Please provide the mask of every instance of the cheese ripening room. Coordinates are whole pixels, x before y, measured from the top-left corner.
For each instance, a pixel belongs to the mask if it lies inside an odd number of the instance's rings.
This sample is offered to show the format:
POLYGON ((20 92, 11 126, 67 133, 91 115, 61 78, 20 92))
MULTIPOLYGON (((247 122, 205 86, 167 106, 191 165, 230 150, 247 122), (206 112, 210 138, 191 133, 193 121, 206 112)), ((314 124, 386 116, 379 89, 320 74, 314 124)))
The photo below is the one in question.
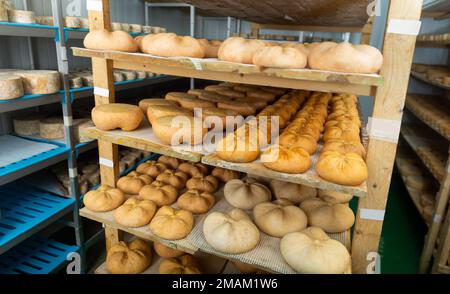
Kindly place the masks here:
POLYGON ((170 288, 217 288, 207 274, 222 274, 226 288, 255 288, 248 281, 273 290, 292 286, 291 275, 323 274, 378 274, 382 283, 385 274, 450 274, 449 152, 450 126, 449 89, 450 1, 426 0, 324 0, 236 1, 202 0, 169 1, 117 0, 0 0, 0 274, 172 274, 165 282, 152 275, 146 281, 170 288), (205 279, 205 283, 183 283, 205 279))

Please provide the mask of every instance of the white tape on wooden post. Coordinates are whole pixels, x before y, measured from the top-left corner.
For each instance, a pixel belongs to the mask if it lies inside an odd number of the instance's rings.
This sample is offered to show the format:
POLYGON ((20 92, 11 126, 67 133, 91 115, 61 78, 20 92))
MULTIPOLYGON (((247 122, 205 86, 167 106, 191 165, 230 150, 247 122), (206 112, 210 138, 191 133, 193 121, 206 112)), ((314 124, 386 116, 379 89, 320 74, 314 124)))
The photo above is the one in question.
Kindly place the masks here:
POLYGON ((437 224, 440 224, 442 221, 442 216, 438 214, 435 214, 433 218, 433 222, 437 224))
POLYGON ((369 118, 367 126, 368 133, 370 138, 376 139, 393 143, 397 143, 399 138, 400 131, 401 125, 401 120, 396 120, 382 119, 370 117, 369 118))
POLYGON ((416 36, 419 34, 421 26, 421 21, 417 20, 409 20, 395 19, 391 19, 388 26, 387 31, 388 33, 404 35, 409 35, 416 36))
POLYGON ((112 168, 114 167, 114 165, 113 161, 102 157, 100 157, 99 160, 100 165, 102 165, 112 168))
POLYGON ((105 97, 109 97, 109 90, 104 88, 96 87, 94 87, 94 95, 97 95, 105 97))
POLYGON ((69 177, 72 178, 77 178, 78 176, 77 168, 69 168, 69 177))
POLYGON ((71 116, 64 116, 63 119, 64 125, 68 127, 72 126, 73 124, 73 117, 71 116))
POLYGON ((102 0, 87 0, 87 10, 90 11, 103 11, 103 7, 102 0))
POLYGON ((193 58, 189 58, 190 62, 191 61, 194 66, 196 70, 203 70, 202 64, 197 60, 193 58))
POLYGON ((378 221, 382 221, 384 220, 385 210, 367 209, 364 208, 360 209, 360 218, 364 220, 371 220, 378 221))

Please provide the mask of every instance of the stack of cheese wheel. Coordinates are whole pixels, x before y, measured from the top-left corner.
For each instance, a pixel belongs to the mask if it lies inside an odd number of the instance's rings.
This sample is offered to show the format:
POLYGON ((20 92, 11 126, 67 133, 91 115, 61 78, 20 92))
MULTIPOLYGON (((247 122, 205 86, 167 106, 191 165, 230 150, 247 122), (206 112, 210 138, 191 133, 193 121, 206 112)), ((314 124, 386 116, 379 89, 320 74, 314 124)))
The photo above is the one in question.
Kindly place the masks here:
POLYGON ((364 147, 361 143, 360 135, 361 121, 357 107, 358 99, 355 95, 344 94, 334 95, 331 101, 331 111, 326 122, 323 136, 324 146, 322 150, 316 166, 316 170, 320 177, 331 182, 342 185, 356 186, 361 184, 367 179, 368 173, 365 161, 365 151, 364 147))

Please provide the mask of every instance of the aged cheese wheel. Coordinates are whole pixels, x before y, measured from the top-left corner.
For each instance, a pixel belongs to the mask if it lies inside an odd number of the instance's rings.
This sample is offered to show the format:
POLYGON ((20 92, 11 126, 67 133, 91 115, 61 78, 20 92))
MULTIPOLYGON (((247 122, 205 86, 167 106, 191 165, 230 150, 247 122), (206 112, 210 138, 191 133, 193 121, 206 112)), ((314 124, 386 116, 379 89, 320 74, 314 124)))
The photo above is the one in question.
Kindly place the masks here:
POLYGON ((246 274, 253 274, 257 273, 258 269, 248 264, 243 263, 235 261, 232 261, 233 264, 241 273, 246 274))
POLYGON ((136 171, 132 171, 127 175, 123 177, 120 178, 117 182, 117 187, 122 191, 127 194, 134 195, 138 195, 140 190, 146 185, 150 185, 153 180, 150 176, 144 174, 140 174, 136 171))
POLYGON ((107 269, 109 273, 114 274, 136 274, 140 273, 144 271, 149 267, 151 263, 152 255, 151 249, 147 243, 148 242, 138 239, 128 243, 128 244, 122 241, 113 245, 108 251, 106 261, 107 269))
POLYGON ((253 60, 253 56, 255 52, 262 48, 266 46, 265 41, 255 40, 246 40, 242 38, 238 37, 230 37, 223 42, 220 47, 218 53, 218 57, 220 60, 241 63, 248 64, 252 64, 253 60))
POLYGON ((198 39, 198 40, 200 44, 203 48, 205 52, 205 58, 217 58, 218 56, 218 51, 220 46, 222 42, 217 40, 198 39))
POLYGON ((301 69, 306 67, 307 63, 307 56, 305 53, 298 49, 290 47, 274 46, 267 46, 260 49, 254 53, 253 58, 253 64, 259 66, 263 67, 286 68, 296 68, 301 69))
POLYGON ((150 98, 148 99, 143 99, 139 101, 139 106, 143 112, 143 113, 147 113, 147 110, 149 106, 159 105, 170 106, 178 106, 178 103, 175 101, 171 101, 166 99, 158 98, 150 98))
POLYGON ((218 142, 217 145, 216 154, 222 159, 226 161, 232 162, 245 163, 251 162, 257 159, 260 153, 258 141, 258 134, 253 134, 254 132, 252 128, 247 125, 244 125, 237 129, 237 131, 227 135, 218 142))
POLYGON ((163 155, 159 157, 157 161, 158 163, 162 163, 171 169, 177 169, 182 162, 178 159, 173 157, 163 155))
POLYGON ((156 242, 153 242, 154 249, 157 255, 164 258, 169 258, 178 257, 185 254, 183 251, 177 250, 167 246, 155 241, 156 242))
POLYGON ((74 126, 73 124, 74 130, 75 142, 77 142, 79 143, 92 141, 92 139, 84 136, 82 134, 83 130, 84 130, 90 127, 93 127, 94 125, 91 119, 75 119, 74 122, 74 126))
POLYGON ((20 97, 24 95, 24 90, 22 80, 22 78, 12 75, 5 73, 1 73, 0 76, 0 100, 5 100, 12 99, 20 97))
POLYGON ((180 116, 164 116, 152 121, 152 126, 155 136, 165 144, 168 145, 178 145, 183 144, 196 145, 202 143, 204 137, 208 130, 204 127, 201 119, 196 117, 180 116))
POLYGON ((199 176, 206 176, 208 172, 209 171, 207 166, 201 163, 185 162, 183 163, 182 163, 178 166, 177 170, 185 173, 192 177, 199 176))
POLYGON ((188 36, 178 36, 173 33, 159 33, 155 34, 151 34, 146 36, 142 39, 141 48, 142 52, 158 56, 171 57, 184 57, 203 58, 205 55, 205 51, 198 40, 188 36))
POLYGON ((83 81, 82 77, 78 76, 69 76, 69 84, 70 88, 74 89, 83 87, 83 81))
POLYGON ((130 32, 131 30, 131 25, 127 23, 123 23, 119 24, 121 25, 121 30, 125 32, 130 32))
POLYGON ((209 175, 205 176, 200 174, 197 174, 187 181, 186 184, 187 189, 192 190, 198 190, 203 192, 214 193, 219 187, 219 180, 213 176, 209 175))
POLYGON ((84 205, 90 210, 96 212, 104 212, 113 210, 122 205, 125 200, 124 194, 118 189, 113 188, 105 185, 101 185, 97 190, 90 191, 84 195, 83 200, 84 205))
POLYGON ((206 217, 203 224, 203 234, 208 244, 215 249, 223 253, 236 254, 247 252, 257 246, 260 240, 260 233, 258 229, 247 214, 242 210, 238 209, 234 209, 228 213, 212 212, 206 217))
POLYGON ((8 10, 8 17, 10 22, 18 23, 31 24, 36 23, 35 18, 35 14, 33 11, 19 10, 8 10))
POLYGON ((194 220, 193 216, 191 212, 186 210, 177 210, 169 206, 164 206, 159 209, 149 226, 152 232, 157 236, 164 239, 171 240, 178 240, 186 237, 190 233, 192 229, 194 224, 194 220))
POLYGON ((148 175, 154 179, 160 174, 168 168, 165 164, 153 161, 147 161, 143 163, 142 163, 137 167, 136 171, 139 173, 148 175))
POLYGON ((307 227, 307 217, 304 211, 288 200, 284 199, 280 199, 273 202, 266 202, 256 205, 253 209, 253 215, 255 223, 261 231, 269 235, 280 238, 289 233, 301 231, 307 227))
POLYGON ((184 188, 189 177, 187 174, 180 171, 175 171, 167 169, 166 168, 155 180, 165 183, 174 187, 177 189, 182 189, 184 188))
POLYGON ((85 29, 89 29, 89 19, 87 18, 79 18, 81 24, 81 28, 85 29))
POLYGON ((148 105, 147 108, 147 116, 149 121, 153 124, 154 121, 162 117, 169 116, 182 116, 191 117, 193 116, 193 112, 191 110, 187 109, 177 106, 178 102, 169 100, 166 101, 171 102, 173 102, 177 104, 177 105, 148 105))
POLYGON ((69 28, 82 28, 81 18, 72 16, 67 16, 64 18, 65 22, 65 26, 69 28))
POLYGON ((197 261, 190 255, 186 254, 181 256, 165 259, 160 263, 159 268, 159 274, 174 274, 178 275, 185 274, 201 274, 201 271, 199 269, 199 265, 197 261))
POLYGON ((315 188, 293 183, 286 182, 277 180, 270 180, 270 187, 275 198, 280 199, 287 199, 295 204, 299 204, 307 199, 314 198, 317 196, 317 189, 315 188))
POLYGON ((192 190, 190 189, 179 197, 177 201, 178 206, 182 209, 188 210, 195 214, 202 214, 207 212, 213 207, 215 203, 215 199, 214 195, 208 192, 204 192, 197 190, 192 190))
POLYGON ((139 107, 134 105, 117 103, 110 104, 106 104, 98 105, 92 109, 92 119, 96 127, 100 129, 105 131, 112 130, 118 128, 122 129, 124 131, 132 131, 138 128, 141 123, 143 118, 143 114, 139 107))
POLYGON ((160 181, 154 181, 149 185, 145 185, 139 192, 139 196, 143 199, 147 199, 152 201, 159 207, 166 205, 170 205, 174 203, 177 199, 178 195, 178 190, 174 187, 170 185, 160 181))
POLYGON ((310 227, 300 232, 291 233, 283 237, 280 242, 280 248, 281 254, 285 261, 296 271, 303 274, 343 274, 347 269, 351 261, 350 256, 345 246, 338 241, 331 239, 322 229, 315 227, 310 227))
POLYGON ((244 116, 248 116, 255 115, 257 108, 249 103, 241 101, 235 101, 229 100, 231 101, 222 101, 217 103, 217 107, 223 109, 235 111, 239 113, 240 115, 244 116))
POLYGON ((406 185, 411 188, 416 190, 423 191, 429 190, 432 186, 432 180, 429 178, 422 176, 407 176, 406 179, 406 185))
POLYGON ((127 200, 119 207, 114 211, 114 220, 119 224, 128 227, 141 227, 147 225, 151 221, 155 214, 157 207, 155 203, 149 200, 144 199, 140 199, 136 197, 132 197, 127 200))
POLYGON ((353 197, 353 195, 335 191, 331 190, 319 190, 318 193, 318 197, 330 203, 346 203, 350 202, 353 197))
POLYGON ((308 225, 319 227, 325 231, 329 233, 340 233, 345 231, 351 228, 355 221, 355 217, 351 209, 347 205, 343 204, 337 204, 329 203, 325 201, 318 198, 314 198, 303 201, 300 205, 300 208, 304 210, 308 217, 308 225))
POLYGON ((0 22, 7 22, 9 21, 8 16, 8 10, 6 8, 2 7, 0 7, 0 22))
POLYGON ((150 26, 143 26, 142 28, 142 32, 146 34, 148 34, 152 33, 152 27, 150 26))
POLYGON ((59 117, 51 117, 43 119, 39 122, 40 137, 48 139, 60 139, 64 138, 64 125, 63 118, 59 117))
POLYGON ((52 16, 36 16, 35 19, 36 23, 38 24, 50 26, 54 26, 54 21, 52 16))
POLYGON ((246 180, 234 179, 226 183, 224 189, 224 195, 226 200, 234 207, 247 210, 252 209, 258 204, 264 202, 270 201, 271 197, 271 193, 269 189, 264 185, 259 183, 255 180, 251 178, 247 178, 246 180))
POLYGON ((120 23, 115 22, 111 23, 111 30, 114 31, 118 31, 122 30, 122 26, 121 23, 120 23))
POLYGON ((122 31, 115 31, 111 32, 104 30, 95 30, 89 32, 86 36, 84 40, 84 46, 89 49, 102 50, 108 50, 130 52, 134 52, 138 51, 138 46, 134 39, 126 32, 122 31))
POLYGON ((60 89, 60 77, 58 71, 44 70, 19 70, 17 71, 13 71, 12 74, 21 77, 23 82, 24 92, 27 94, 50 94, 58 92, 60 89))
POLYGON ((131 32, 136 33, 142 33, 143 27, 142 25, 138 24, 130 24, 130 26, 131 32))
POLYGON ((13 120, 14 132, 18 135, 29 136, 38 135, 40 132, 40 120, 42 119, 41 115, 37 114, 28 114, 28 115, 20 117, 15 117, 13 120))
POLYGON ((332 42, 323 42, 315 47, 308 56, 308 64, 312 69, 354 73, 376 73, 380 70, 383 63, 383 57, 381 53, 377 48, 367 45, 353 45, 347 42, 340 43, 340 44, 332 42))
POLYGON ((199 111, 195 111, 195 116, 202 118, 202 119, 208 128, 214 128, 220 130, 220 129, 229 130, 233 130, 241 125, 241 120, 235 119, 240 114, 237 112, 232 110, 222 109, 214 107, 206 107, 199 111))

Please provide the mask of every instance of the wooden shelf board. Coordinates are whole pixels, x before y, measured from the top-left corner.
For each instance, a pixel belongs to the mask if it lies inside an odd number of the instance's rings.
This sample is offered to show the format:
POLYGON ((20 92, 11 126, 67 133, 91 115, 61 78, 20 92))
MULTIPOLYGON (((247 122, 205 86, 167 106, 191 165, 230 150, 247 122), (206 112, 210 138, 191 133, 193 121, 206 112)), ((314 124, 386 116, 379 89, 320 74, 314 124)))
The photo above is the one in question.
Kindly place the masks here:
POLYGON ((183 150, 183 147, 175 148, 164 144, 158 139, 154 135, 151 127, 145 119, 139 129, 129 132, 119 130, 105 131, 100 130, 94 127, 89 128, 82 130, 82 136, 112 143, 119 145, 130 147, 170 156, 189 161, 198 162, 201 160, 202 154, 183 150))
POLYGON ((446 90, 450 90, 450 86, 434 81, 427 79, 423 74, 413 71, 411 71, 411 75, 417 79, 418 79, 424 82, 441 88, 446 90))
POLYGON ((112 60, 115 68, 145 71, 171 75, 248 84, 262 85, 295 89, 314 90, 328 92, 336 92, 353 93, 359 95, 373 96, 376 90, 376 87, 382 85, 383 79, 379 74, 360 74, 344 73, 325 71, 306 69, 281 69, 269 68, 261 70, 255 66, 243 64, 220 61, 213 59, 195 59, 182 57, 178 58, 168 58, 153 56, 147 54, 94 50, 82 48, 73 48, 73 52, 74 56, 103 58, 112 60))
MULTIPOLYGON (((408 94, 410 95, 407 95, 406 103, 406 107, 418 118, 438 133, 445 138, 450 141, 450 135, 446 134, 440 130, 439 126, 435 124, 430 121, 425 117, 421 115, 417 112, 413 110, 413 107, 411 107, 411 99, 415 99, 422 95, 408 94)), ((440 97, 428 96, 427 99, 439 99, 444 97, 440 97)), ((421 103, 418 103, 419 108, 420 107, 421 103)))
POLYGON ((246 0, 234 1, 212 0, 207 1, 201 0, 184 0, 184 2, 191 4, 207 12, 212 12, 224 16, 229 16, 252 22, 261 23, 300 25, 324 26, 331 27, 340 26, 363 27, 369 18, 367 11, 368 6, 371 4, 371 0, 296 0, 260 1, 246 0))
POLYGON ((441 180, 437 174, 433 172, 433 170, 429 163, 418 153, 418 148, 423 147, 430 148, 436 150, 436 147, 443 145, 439 141, 431 140, 426 137, 423 137, 415 131, 415 128, 407 124, 403 124, 401 129, 401 133, 406 142, 407 142, 430 172, 435 178, 439 183, 441 180))
POLYGON ((80 210, 80 216, 99 222, 112 228, 118 229, 122 231, 126 232, 143 239, 152 241, 156 241, 161 243, 169 247, 183 251, 190 254, 194 254, 198 249, 185 239, 177 240, 166 240, 158 237, 153 234, 150 229, 148 225, 138 228, 132 228, 126 227, 116 223, 113 216, 113 211, 107 212, 93 212, 85 207, 80 210))
MULTIPOLYGON (((221 160, 216 154, 204 155, 201 161, 208 165, 219 167, 242 172, 252 175, 288 182, 295 183, 317 188, 337 191, 361 197, 367 196, 367 188, 366 183, 356 187, 350 186, 343 186, 326 181, 320 178, 315 171, 314 165, 306 172, 302 174, 289 174, 277 172, 266 168, 261 163, 257 161, 250 163, 234 163, 221 160)), ((313 163, 315 160, 313 157, 313 163)))

